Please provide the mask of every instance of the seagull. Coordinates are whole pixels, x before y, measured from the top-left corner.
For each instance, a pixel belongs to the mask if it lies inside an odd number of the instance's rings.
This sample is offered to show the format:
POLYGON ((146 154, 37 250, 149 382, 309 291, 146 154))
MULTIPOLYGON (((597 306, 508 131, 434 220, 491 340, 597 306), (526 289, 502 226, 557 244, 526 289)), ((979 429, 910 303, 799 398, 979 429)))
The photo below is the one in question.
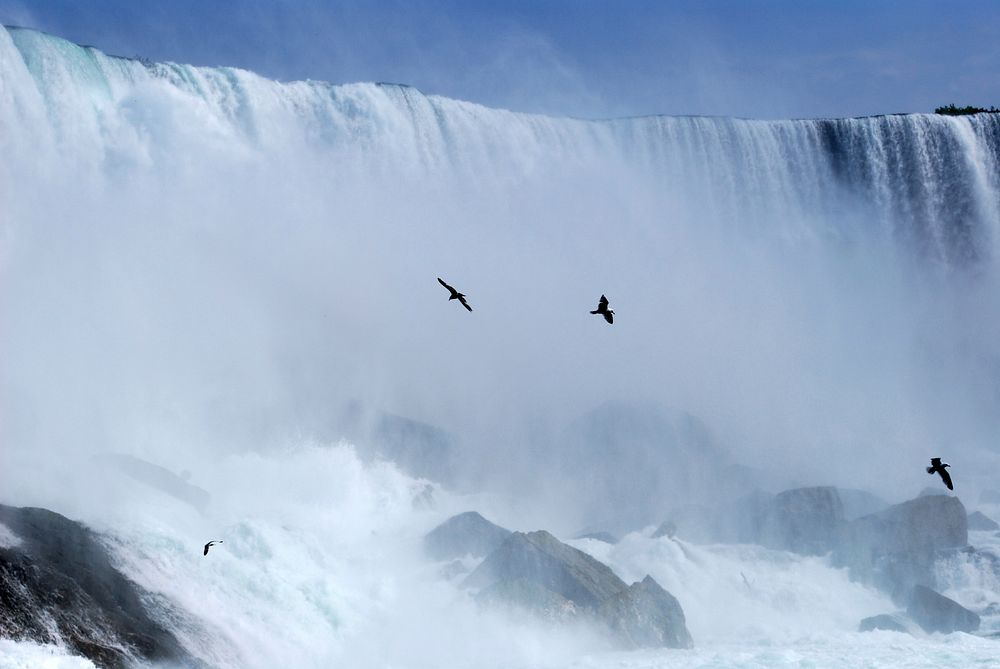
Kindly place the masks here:
POLYGON ((450 291, 451 294, 448 300, 457 299, 468 311, 472 312, 472 307, 467 303, 465 295, 459 292, 440 278, 437 278, 438 282, 443 286, 450 291))
POLYGON ((613 317, 614 311, 609 309, 608 308, 609 303, 607 298, 602 294, 599 302, 598 309, 589 312, 592 314, 601 314, 609 324, 613 324, 613 317))
POLYGON ((926 468, 927 473, 930 474, 938 473, 946 486, 949 490, 953 490, 952 480, 949 473, 945 469, 951 466, 946 463, 942 463, 940 458, 931 458, 931 467, 926 468))
POLYGON ((222 539, 217 541, 211 541, 205 544, 203 554, 204 556, 208 556, 207 555, 211 546, 217 543, 223 543, 222 539))

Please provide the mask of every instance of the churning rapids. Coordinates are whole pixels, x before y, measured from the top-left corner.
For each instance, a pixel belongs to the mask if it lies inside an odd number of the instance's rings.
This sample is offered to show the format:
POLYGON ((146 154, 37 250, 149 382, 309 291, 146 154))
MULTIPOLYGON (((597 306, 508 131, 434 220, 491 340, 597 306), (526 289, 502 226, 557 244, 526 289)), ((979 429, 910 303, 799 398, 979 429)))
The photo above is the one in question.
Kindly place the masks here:
MULTIPOLYGON (((47 508, 95 529, 114 567, 141 588, 143 608, 194 658, 209 667, 1000 667, 1000 534, 987 528, 965 532, 965 512, 1000 513, 1000 114, 773 121, 693 117, 652 117, 597 121, 526 115, 433 96, 399 85, 269 81, 249 72, 114 57, 29 29, 0 30, 0 505, 47 508), (622 650, 585 627, 480 604, 453 574, 476 563, 443 565, 424 554, 423 536, 449 516, 472 508, 512 531, 545 530, 606 564, 628 584, 651 575, 683 607, 694 648, 622 650), (857 518, 942 486, 923 469, 935 455, 952 464, 962 543, 933 553, 920 577, 982 618, 976 633, 857 632, 860 619, 906 608, 875 564, 869 574, 838 541, 857 518), (774 517, 772 492, 836 485, 834 506, 790 530, 774 517), (447 302, 438 275, 470 295, 472 314, 447 302), (604 292, 617 312, 611 326, 587 313, 604 292), (738 524, 750 501, 759 505, 768 530, 738 524), (576 536, 597 530, 617 535, 617 544, 576 536), (225 539, 204 557, 200 547, 209 539, 225 539)), ((0 666, 88 667, 66 638, 0 638, 0 666)), ((0 523, 0 559, 30 545, 22 530, 0 523)), ((2 610, 0 631, 17 626, 17 612, 2 610)))

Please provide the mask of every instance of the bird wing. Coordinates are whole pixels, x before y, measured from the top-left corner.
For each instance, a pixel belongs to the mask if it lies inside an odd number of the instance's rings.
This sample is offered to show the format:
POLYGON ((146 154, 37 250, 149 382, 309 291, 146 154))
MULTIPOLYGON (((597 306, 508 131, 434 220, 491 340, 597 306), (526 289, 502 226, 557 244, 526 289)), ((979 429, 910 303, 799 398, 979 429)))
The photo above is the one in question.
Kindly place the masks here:
POLYGON ((598 310, 601 311, 607 309, 609 302, 607 298, 602 294, 602 295, 599 301, 598 310))
POLYGON ((472 308, 467 302, 464 295, 460 295, 458 299, 459 299, 460 303, 469 311, 471 312, 472 308))
POLYGON ((946 486, 949 490, 953 490, 953 485, 952 480, 949 473, 942 467, 939 471, 940 475, 946 486))
POLYGON ((604 317, 606 321, 610 324, 613 324, 613 314, 610 312, 605 311, 607 312, 604 312, 604 317))
POLYGON ((439 277, 437 279, 440 284, 450 291, 454 293, 455 289, 439 277))
POLYGON ((211 545, 211 542, 210 542, 204 546, 203 556, 204 555, 206 555, 207 556, 209 549, 211 545))

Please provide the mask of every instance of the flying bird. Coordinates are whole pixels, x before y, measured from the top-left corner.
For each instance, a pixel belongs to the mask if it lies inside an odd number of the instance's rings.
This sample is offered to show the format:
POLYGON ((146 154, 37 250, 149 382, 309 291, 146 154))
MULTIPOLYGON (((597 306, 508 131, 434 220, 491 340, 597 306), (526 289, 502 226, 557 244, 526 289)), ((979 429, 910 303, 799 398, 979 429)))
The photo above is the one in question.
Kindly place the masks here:
POLYGON ((946 463, 942 463, 940 458, 931 458, 931 467, 927 467, 926 470, 928 474, 938 473, 946 486, 949 490, 953 490, 953 484, 950 475, 945 469, 951 466, 946 463))
POLYGON ((451 294, 448 300, 457 299, 468 311, 472 312, 472 307, 467 303, 465 295, 459 292, 440 278, 437 278, 440 284, 450 291, 451 294))
POLYGON ((222 539, 217 541, 211 541, 205 544, 203 554, 205 557, 208 554, 210 547, 217 543, 223 543, 222 539))
POLYGON ((608 310, 609 303, 608 299, 602 294, 597 309, 589 312, 592 314, 601 314, 609 324, 613 324, 613 317, 614 311, 609 309, 608 310))

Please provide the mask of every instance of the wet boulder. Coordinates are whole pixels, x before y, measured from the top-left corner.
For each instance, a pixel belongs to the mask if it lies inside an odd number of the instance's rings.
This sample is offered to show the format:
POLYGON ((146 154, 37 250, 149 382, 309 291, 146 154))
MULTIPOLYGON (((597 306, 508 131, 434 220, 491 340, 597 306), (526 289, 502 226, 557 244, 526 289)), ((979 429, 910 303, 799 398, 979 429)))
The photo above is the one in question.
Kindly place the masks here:
POLYGON ((435 560, 450 560, 469 556, 479 558, 486 556, 503 543, 512 532, 491 522, 475 511, 469 511, 451 517, 426 535, 424 539, 424 548, 428 555, 435 560))
POLYGON ((884 589, 898 601, 904 601, 914 585, 936 586, 934 564, 936 560, 966 546, 968 538, 966 509, 956 497, 932 495, 918 498, 890 507, 883 511, 856 519, 845 526, 832 557, 835 565, 848 568, 852 578, 884 589))
POLYGON ((611 569, 586 553, 560 542, 545 530, 529 533, 514 533, 486 558, 465 582, 466 587, 485 588, 499 582, 523 579, 536 583, 584 608, 595 609, 605 600, 628 587, 614 573, 611 569))
POLYGON ((64 645, 73 652, 86 657, 100 667, 124 667, 146 662, 198 667, 203 665, 187 653, 173 634, 154 619, 147 606, 154 598, 118 571, 95 533, 81 524, 42 508, 19 508, 0 505, 0 524, 6 528, 7 539, 0 548, 0 637, 64 645))
POLYGON ((971 633, 979 629, 980 623, 980 617, 951 599, 940 594, 931 589, 921 585, 917 585, 911 590, 910 600, 907 610, 908 615, 928 633, 938 632, 947 633, 958 631, 971 633))
POLYGON ((515 532, 480 564, 464 583, 467 587, 479 589, 477 600, 491 604, 502 603, 531 611, 551 620, 586 620, 607 630, 613 639, 624 647, 690 647, 692 643, 680 604, 649 576, 629 587, 607 566, 583 552, 560 542, 546 531, 529 533, 515 532))
POLYGON ((651 647, 692 648, 693 641, 686 627, 686 620, 679 602, 648 575, 642 581, 634 583, 602 603, 597 613, 629 645, 636 648, 651 647))

